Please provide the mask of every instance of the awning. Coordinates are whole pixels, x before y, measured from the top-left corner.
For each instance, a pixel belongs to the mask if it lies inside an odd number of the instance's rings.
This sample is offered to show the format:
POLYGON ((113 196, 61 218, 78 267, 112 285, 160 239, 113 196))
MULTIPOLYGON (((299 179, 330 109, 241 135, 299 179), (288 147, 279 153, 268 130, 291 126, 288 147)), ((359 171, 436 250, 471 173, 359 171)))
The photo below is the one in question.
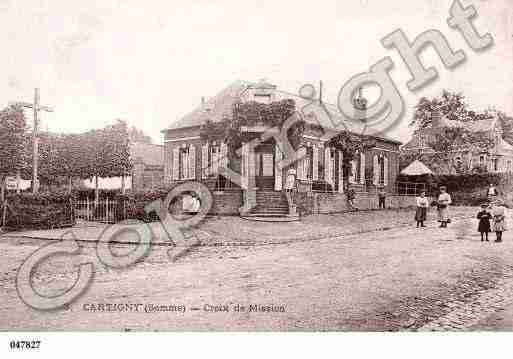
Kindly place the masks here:
POLYGON ((420 161, 419 160, 415 160, 409 165, 400 172, 403 175, 412 176, 416 176, 429 174, 433 174, 433 172, 425 165, 420 161))

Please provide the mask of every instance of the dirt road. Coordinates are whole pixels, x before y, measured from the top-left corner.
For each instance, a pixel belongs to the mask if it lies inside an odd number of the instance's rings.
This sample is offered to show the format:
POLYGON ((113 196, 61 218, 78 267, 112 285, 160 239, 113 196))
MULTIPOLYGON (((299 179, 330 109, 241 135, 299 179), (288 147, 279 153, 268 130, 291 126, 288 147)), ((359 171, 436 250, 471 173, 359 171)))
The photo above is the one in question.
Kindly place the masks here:
MULTIPOLYGON (((481 243, 475 230, 475 223, 471 219, 456 221, 446 230, 435 227, 434 222, 427 228, 401 227, 383 231, 286 243, 243 246, 200 246, 174 263, 170 261, 165 246, 155 246, 146 260, 128 269, 116 270, 106 268, 96 260, 95 243, 82 243, 83 253, 95 263, 96 274, 88 291, 66 309, 50 312, 38 311, 28 308, 18 297, 15 286, 16 272, 23 260, 46 241, 21 238, 4 238, 0 243, 0 278, 2 287, 0 305, 0 330, 316 330, 475 330, 492 316, 511 306, 510 296, 513 292, 513 235, 507 231, 503 243, 481 243)), ((35 287, 44 294, 53 295, 72 285, 76 279, 77 258, 59 257, 43 263, 34 275, 35 287)), ((117 245, 114 250, 123 253, 133 248, 128 245, 117 245)))

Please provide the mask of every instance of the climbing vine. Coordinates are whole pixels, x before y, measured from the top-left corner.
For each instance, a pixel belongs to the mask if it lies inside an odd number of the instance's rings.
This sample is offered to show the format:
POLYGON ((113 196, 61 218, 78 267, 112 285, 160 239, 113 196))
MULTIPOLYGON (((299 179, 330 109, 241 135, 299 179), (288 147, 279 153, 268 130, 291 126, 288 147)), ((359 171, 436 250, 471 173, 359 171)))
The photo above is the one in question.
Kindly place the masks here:
POLYGON ((354 160, 356 153, 365 151, 376 146, 376 141, 372 137, 361 135, 357 135, 347 131, 342 131, 336 136, 330 139, 327 146, 333 147, 337 150, 341 151, 343 155, 343 174, 345 180, 351 175, 351 161, 354 160))
MULTIPOLYGON (((290 99, 287 99, 266 104, 255 102, 237 102, 233 105, 231 118, 227 117, 218 122, 214 122, 209 120, 201 127, 200 135, 204 141, 222 141, 226 143, 231 150, 232 154, 243 145, 243 135, 240 129, 245 126, 257 126, 261 125, 271 128, 275 127, 281 130, 286 121, 293 115, 296 109, 294 100, 290 99)), ((305 124, 302 120, 298 120, 289 127, 287 131, 287 136, 292 146, 296 149, 299 147, 305 128, 305 124)))

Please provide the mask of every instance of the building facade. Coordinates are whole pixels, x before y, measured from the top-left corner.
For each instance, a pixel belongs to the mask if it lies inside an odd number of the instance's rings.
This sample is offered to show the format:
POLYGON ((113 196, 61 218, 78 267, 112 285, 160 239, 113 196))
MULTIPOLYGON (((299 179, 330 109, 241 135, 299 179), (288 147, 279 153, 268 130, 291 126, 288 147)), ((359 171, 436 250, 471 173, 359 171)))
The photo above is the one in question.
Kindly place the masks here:
MULTIPOLYGON (((394 183, 399 170, 398 156, 400 143, 395 140, 375 137, 375 146, 357 155, 351 164, 352 170, 348 182, 344 183, 342 168, 343 157, 342 152, 328 145, 329 139, 337 132, 327 117, 339 116, 333 105, 325 106, 328 116, 318 115, 319 108, 308 108, 309 102, 302 98, 279 91, 276 86, 263 82, 257 83, 235 82, 207 101, 203 101, 197 108, 162 131, 164 135, 164 177, 167 184, 193 180, 201 181, 221 197, 216 197, 216 205, 226 206, 231 209, 240 207, 249 185, 249 174, 254 174, 254 185, 261 212, 266 210, 262 204, 265 199, 276 202, 276 211, 279 206, 277 197, 283 189, 288 168, 280 168, 280 161, 283 157, 281 146, 277 141, 278 136, 273 136, 255 146, 244 146, 271 129, 265 122, 250 126, 242 126, 240 130, 243 141, 240 156, 227 156, 232 149, 221 141, 208 141, 203 138, 201 130, 207 121, 218 122, 232 117, 234 103, 255 102, 268 104, 278 101, 289 99, 295 100, 296 109, 301 109, 307 122, 298 151, 301 159, 293 164, 297 174, 297 191, 301 193, 323 193, 337 197, 341 201, 345 200, 344 194, 348 187, 359 193, 364 193, 374 190, 379 186, 384 186, 391 194, 394 190, 394 183), (234 172, 242 175, 242 186, 219 175, 219 166, 228 167, 234 172), (225 204, 223 194, 235 193, 233 201, 238 203, 225 204)), ((222 208, 216 212, 223 212, 222 208)))
POLYGON ((490 118, 472 122, 468 122, 449 120, 437 112, 433 113, 432 123, 429 128, 418 130, 413 134, 412 139, 400 149, 406 153, 411 152, 416 152, 422 154, 431 154, 435 152, 429 145, 442 128, 451 127, 461 127, 476 133, 481 133, 488 137, 492 143, 491 149, 476 149, 475 146, 462 146, 454 150, 450 157, 452 162, 450 165, 442 166, 438 166, 432 165, 434 171, 439 174, 454 174, 457 167, 462 167, 471 171, 478 169, 482 171, 498 173, 509 173, 513 171, 513 146, 503 138, 503 130, 500 119, 496 114, 492 113, 490 118))
POLYGON ((130 152, 133 165, 131 176, 131 187, 132 191, 140 191, 151 190, 161 186, 164 184, 164 146, 155 144, 140 142, 130 142, 130 152))

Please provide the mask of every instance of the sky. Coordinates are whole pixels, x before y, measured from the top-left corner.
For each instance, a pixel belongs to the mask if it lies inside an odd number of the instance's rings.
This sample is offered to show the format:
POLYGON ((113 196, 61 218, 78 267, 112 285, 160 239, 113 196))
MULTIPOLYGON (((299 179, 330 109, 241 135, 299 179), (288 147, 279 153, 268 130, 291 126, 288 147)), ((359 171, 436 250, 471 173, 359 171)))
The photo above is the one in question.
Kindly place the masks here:
MULTIPOLYGON (((0 107, 12 101, 32 101, 35 86, 40 88, 42 105, 54 106, 55 112, 42 114, 42 128, 58 132, 79 132, 108 125, 120 118, 148 133, 156 143, 162 143, 161 130, 199 105, 202 97, 211 97, 235 80, 257 81, 263 78, 285 91, 296 93, 303 84, 324 82, 324 100, 335 103, 341 86, 354 75, 366 71, 385 56, 390 56, 395 63, 391 75, 406 104, 406 111, 400 125, 387 135, 406 142, 413 131, 408 125, 418 98, 439 95, 444 88, 464 93, 471 108, 479 110, 492 106, 513 114, 513 0, 485 0, 461 1, 463 5, 474 5, 479 15, 473 22, 480 33, 491 33, 495 43, 490 49, 477 53, 470 49, 461 35, 446 24, 452 0, 377 0, 259 1, 89 0, 0 0, 0 40, 4 50, 1 57, 0 107), (440 78, 413 94, 406 86, 410 74, 396 51, 383 48, 379 40, 399 27, 410 40, 426 30, 437 29, 445 35, 454 50, 464 50, 468 61, 452 70, 446 69, 431 48, 426 49, 421 56, 427 66, 436 66, 440 78)), ((379 94, 371 89, 366 94, 372 101, 379 94)))

